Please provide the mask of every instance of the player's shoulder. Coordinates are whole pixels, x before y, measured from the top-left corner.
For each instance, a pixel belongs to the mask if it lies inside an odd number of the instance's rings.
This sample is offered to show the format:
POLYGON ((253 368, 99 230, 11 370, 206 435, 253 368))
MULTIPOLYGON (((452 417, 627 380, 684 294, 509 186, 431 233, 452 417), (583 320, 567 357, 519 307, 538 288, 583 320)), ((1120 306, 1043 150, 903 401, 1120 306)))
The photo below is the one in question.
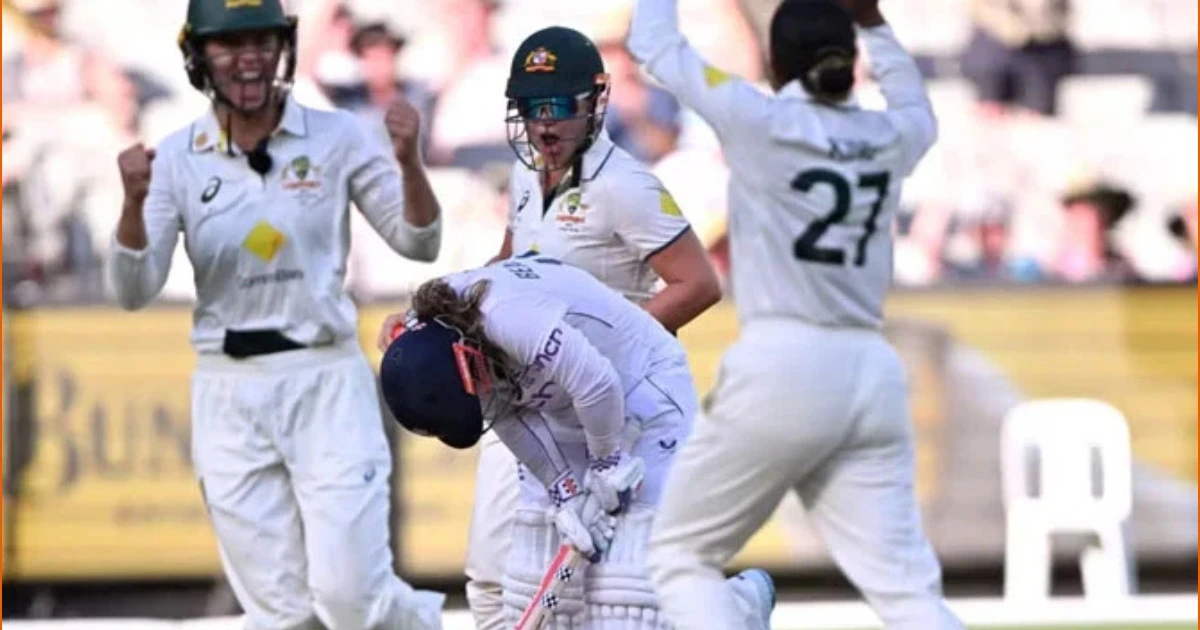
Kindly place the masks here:
POLYGON ((302 123, 308 136, 320 139, 324 142, 326 138, 340 138, 353 139, 363 133, 363 124, 358 115, 350 111, 342 109, 318 109, 293 101, 288 105, 296 107, 296 116, 302 119, 302 123))
POLYGON ((590 163, 585 165, 585 180, 589 188, 597 193, 618 200, 628 195, 644 192, 656 193, 665 188, 662 182, 653 172, 649 166, 605 137, 594 153, 589 152, 590 163))
POLYGON ((528 189, 538 185, 537 171, 531 168, 519 159, 514 158, 509 173, 509 180, 510 190, 528 189))
POLYGON ((188 153, 194 149, 202 149, 211 143, 216 141, 216 137, 211 137, 206 124, 208 115, 199 117, 185 125, 176 129, 162 137, 155 146, 156 157, 175 157, 188 153))

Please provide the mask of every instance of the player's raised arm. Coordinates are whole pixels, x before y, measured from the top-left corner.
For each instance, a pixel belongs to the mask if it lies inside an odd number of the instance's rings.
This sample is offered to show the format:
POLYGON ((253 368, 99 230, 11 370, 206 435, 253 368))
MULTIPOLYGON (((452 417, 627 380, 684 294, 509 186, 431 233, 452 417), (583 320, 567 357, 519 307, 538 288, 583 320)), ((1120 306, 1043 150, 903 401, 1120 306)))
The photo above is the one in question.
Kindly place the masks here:
POLYGON ((889 116, 905 140, 905 168, 909 172, 935 141, 937 136, 937 123, 920 71, 915 61, 899 42, 890 26, 885 21, 878 9, 876 0, 849 3, 858 29, 859 37, 868 54, 872 78, 878 83, 886 103, 889 116))
POLYGON ((124 199, 122 212, 113 237, 112 251, 107 262, 107 271, 119 304, 127 310, 139 310, 159 294, 167 279, 180 228, 180 208, 171 179, 172 164, 166 154, 156 161, 154 151, 138 144, 123 151, 117 159, 124 189, 124 199))
POLYGON ((682 34, 678 28, 677 0, 637 0, 627 40, 628 49, 651 76, 661 83, 687 107, 697 112, 720 136, 726 132, 737 116, 754 116, 765 99, 755 88, 741 79, 728 74, 703 60, 682 34))
POLYGON ((349 153, 351 158, 350 195, 372 227, 397 253, 414 260, 429 262, 435 261, 440 250, 442 230, 440 206, 429 182, 419 151, 419 115, 411 105, 402 100, 389 107, 385 120, 395 156, 395 163, 378 144, 368 139, 359 126, 347 116, 347 132, 352 137, 349 153))

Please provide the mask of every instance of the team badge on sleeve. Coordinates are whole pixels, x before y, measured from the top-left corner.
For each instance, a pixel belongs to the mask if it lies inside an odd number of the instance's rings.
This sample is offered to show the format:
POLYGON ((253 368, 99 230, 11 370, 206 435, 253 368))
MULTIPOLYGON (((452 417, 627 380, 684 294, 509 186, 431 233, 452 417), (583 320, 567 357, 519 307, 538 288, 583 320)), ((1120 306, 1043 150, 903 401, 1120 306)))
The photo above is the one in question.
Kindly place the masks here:
POLYGON ((665 190, 659 190, 660 208, 663 214, 674 217, 682 217, 683 213, 671 194, 665 190))
POLYGON ((710 65, 705 65, 704 70, 704 77, 706 85, 710 88, 716 88, 730 80, 730 75, 723 71, 710 65))

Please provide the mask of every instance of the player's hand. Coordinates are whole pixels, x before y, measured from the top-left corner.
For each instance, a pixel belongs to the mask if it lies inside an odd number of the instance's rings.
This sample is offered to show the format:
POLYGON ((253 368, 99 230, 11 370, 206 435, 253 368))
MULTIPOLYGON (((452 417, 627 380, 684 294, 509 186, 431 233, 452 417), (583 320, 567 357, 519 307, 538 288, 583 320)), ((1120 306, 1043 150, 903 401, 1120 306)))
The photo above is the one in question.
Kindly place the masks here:
POLYGON ((141 142, 126 149, 119 154, 117 160, 123 186, 127 206, 131 206, 139 209, 148 194, 151 176, 151 164, 155 155, 154 149, 145 147, 141 142))
POLYGON ((385 126, 391 140, 396 158, 402 166, 410 166, 419 164, 421 159, 419 146, 420 128, 420 114, 408 101, 401 96, 388 107, 385 117, 385 126))
POLYGON ((560 537, 578 550, 593 563, 599 561, 610 546, 616 527, 616 518, 606 513, 599 501, 588 493, 579 493, 555 509, 553 521, 560 537))
POLYGON ((403 330, 405 320, 406 316, 405 313, 395 313, 388 316, 383 323, 377 337, 377 347, 382 352, 386 351, 393 341, 403 330))
POLYGON ((644 462, 641 458, 622 455, 618 453, 607 459, 604 465, 594 461, 586 476, 584 485, 587 492, 598 500, 602 508, 609 514, 617 514, 625 510, 640 491, 645 472, 644 462), (616 464, 610 463, 615 459, 616 464))
POLYGON ((408 311, 395 313, 388 316, 381 327, 377 337, 377 347, 382 352, 386 352, 387 349, 413 319, 415 319, 415 314, 410 310, 408 311))

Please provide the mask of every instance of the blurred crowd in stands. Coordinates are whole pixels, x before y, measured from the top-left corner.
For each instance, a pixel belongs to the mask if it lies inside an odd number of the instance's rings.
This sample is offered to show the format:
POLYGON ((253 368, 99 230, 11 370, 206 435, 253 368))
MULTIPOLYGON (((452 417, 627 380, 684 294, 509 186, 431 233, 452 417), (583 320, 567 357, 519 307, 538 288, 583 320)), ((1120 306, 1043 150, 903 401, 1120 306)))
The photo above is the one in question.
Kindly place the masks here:
MULTIPOLYGON (((908 183, 896 228, 895 279, 899 286, 922 287, 961 283, 1195 282, 1197 234, 1196 1, 1187 0, 885 0, 884 12, 923 68, 940 122, 940 141, 908 183)), ((356 217, 349 283, 364 301, 403 293, 432 275, 483 262, 495 252, 502 238, 512 154, 506 143, 504 87, 512 51, 528 32, 555 22, 581 29, 598 43, 614 84, 606 125, 614 141, 650 165, 673 193, 723 271, 726 169, 711 129, 669 95, 649 82, 623 48, 632 0, 292 0, 287 4, 300 18, 300 50, 295 95, 309 105, 353 110, 383 138, 381 111, 400 94, 423 114, 426 161, 447 217, 443 254, 433 265, 401 261, 356 217)), ((114 158, 120 149, 140 139, 152 144, 204 111, 208 103, 187 84, 175 42, 186 0, 16 0, 3 6, 3 264, 5 305, 106 299, 102 265, 120 207, 121 189, 114 158)), ((715 66, 763 82, 762 36, 775 0, 690 0, 681 3, 683 31, 715 66)), ((191 298, 191 269, 179 253, 164 298, 191 298)), ((867 108, 883 105, 863 65, 859 99, 867 108)))

